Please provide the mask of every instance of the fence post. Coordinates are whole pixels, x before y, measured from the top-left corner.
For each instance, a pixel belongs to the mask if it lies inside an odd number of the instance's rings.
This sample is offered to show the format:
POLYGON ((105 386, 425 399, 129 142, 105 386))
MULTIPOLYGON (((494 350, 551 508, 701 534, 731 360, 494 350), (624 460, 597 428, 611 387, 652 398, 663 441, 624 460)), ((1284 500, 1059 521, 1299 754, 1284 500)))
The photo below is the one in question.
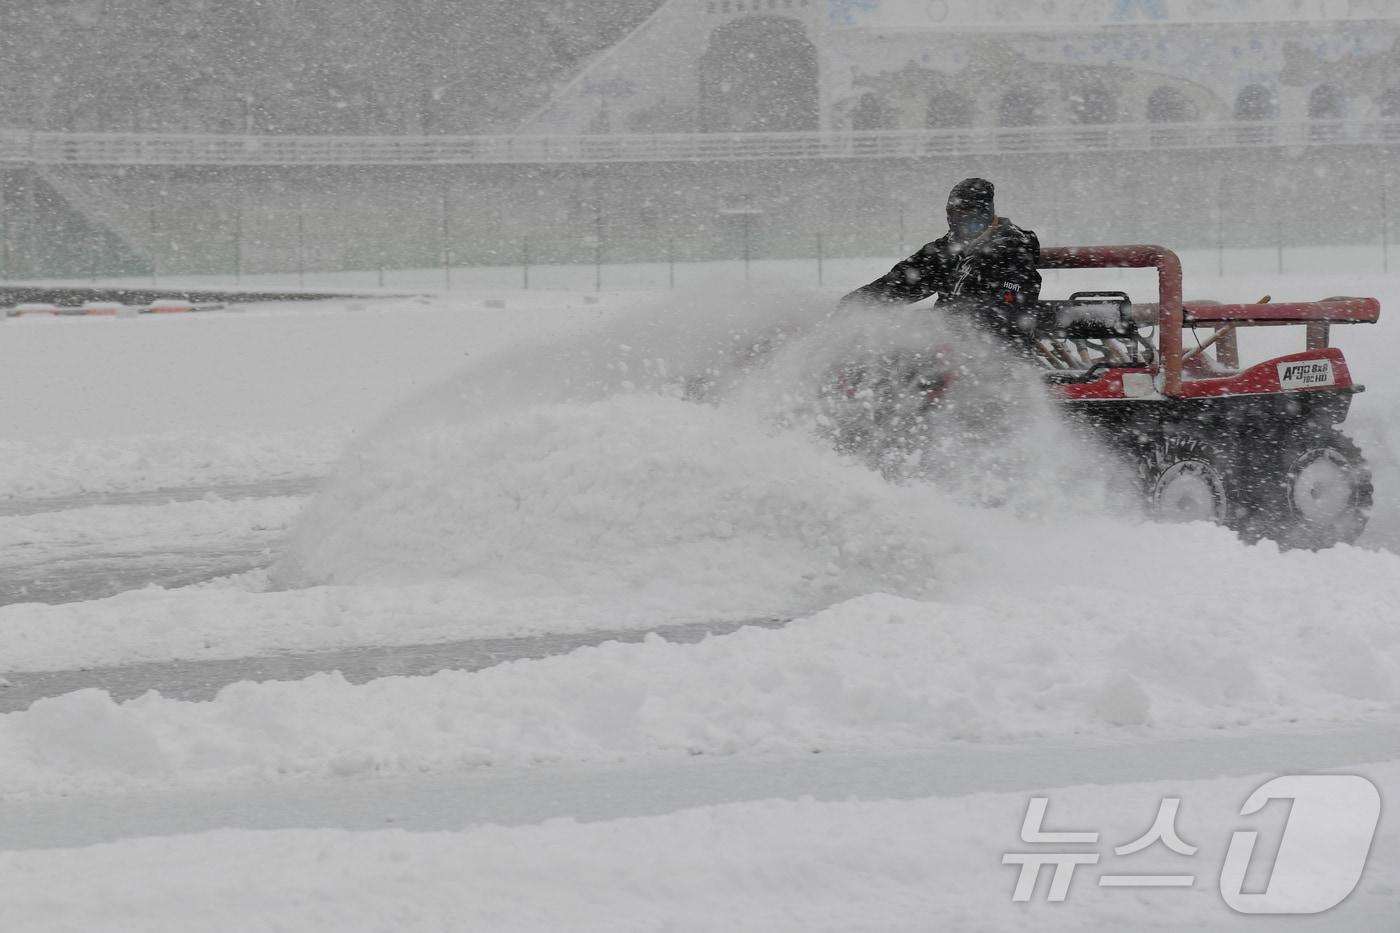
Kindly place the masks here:
POLYGON ((156 209, 153 205, 149 210, 149 215, 148 219, 149 229, 151 280, 152 286, 156 286, 158 277, 158 255, 156 209))
POLYGON ((1218 273, 1220 277, 1224 277, 1224 243, 1223 234, 1225 209, 1224 194, 1224 178, 1222 173, 1219 181, 1216 205, 1217 246, 1218 250, 1218 273))
POLYGON ((23 199, 21 203, 21 236, 17 244, 17 260, 27 275, 36 276, 42 272, 44 256, 35 248, 33 233, 40 225, 40 215, 35 196, 37 181, 36 170, 31 167, 25 174, 23 185, 23 199))
POLYGON ((241 198, 236 207, 233 244, 234 280, 235 285, 241 284, 241 267, 242 261, 241 246, 243 215, 241 198))
POLYGON ((441 249, 444 277, 444 291, 451 291, 451 249, 449 245, 450 240, 448 191, 444 186, 441 198, 441 249))
POLYGON ((297 220, 297 247, 298 281, 299 288, 305 288, 305 226, 304 205, 299 205, 297 220))
POLYGON ((675 289, 675 238, 671 236, 668 240, 668 278, 669 288, 675 289))
POLYGON ((601 292, 603 251, 603 219, 600 205, 595 215, 595 292, 601 292))
POLYGON ((11 275, 10 267, 9 220, 5 186, 8 180, 8 175, 0 173, 0 281, 8 281, 11 275))
POLYGON ((751 247, 751 231, 752 215, 745 212, 743 227, 743 253, 745 277, 746 282, 750 281, 751 247))
POLYGON ((1387 179, 1383 177, 1380 196, 1382 253, 1383 272, 1389 274, 1389 254, 1388 231, 1387 179))
POLYGON ((817 284, 820 286, 824 284, 824 267, 823 234, 817 232, 816 237, 817 284))

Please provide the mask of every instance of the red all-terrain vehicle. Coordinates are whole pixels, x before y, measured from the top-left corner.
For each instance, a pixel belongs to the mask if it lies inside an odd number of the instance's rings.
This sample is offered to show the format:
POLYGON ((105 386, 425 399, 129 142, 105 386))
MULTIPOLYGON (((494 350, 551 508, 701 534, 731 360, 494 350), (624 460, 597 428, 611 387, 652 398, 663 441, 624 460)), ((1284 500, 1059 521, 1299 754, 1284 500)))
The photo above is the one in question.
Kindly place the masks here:
MULTIPOLYGON (((1269 537, 1288 547, 1319 548, 1356 540, 1364 528, 1372 499, 1371 477, 1358 447, 1338 429, 1358 391, 1341 350, 1328 345, 1333 323, 1374 323, 1380 306, 1374 298, 1331 298, 1315 302, 1234 304, 1182 301, 1182 271, 1177 254, 1158 246, 1044 248, 1042 269, 1157 268, 1157 302, 1136 304, 1124 292, 1083 292, 1037 306, 1032 354, 1052 393, 1072 418, 1135 464, 1150 513, 1167 519, 1215 521, 1235 529, 1247 540, 1269 537), (1241 369, 1237 337, 1239 328, 1305 324, 1305 349, 1241 369)), ((888 358, 842 367, 824 388, 824 397, 845 411, 835 414, 837 444, 852 449, 917 432, 920 412, 937 408, 957 376, 942 350, 888 358)))

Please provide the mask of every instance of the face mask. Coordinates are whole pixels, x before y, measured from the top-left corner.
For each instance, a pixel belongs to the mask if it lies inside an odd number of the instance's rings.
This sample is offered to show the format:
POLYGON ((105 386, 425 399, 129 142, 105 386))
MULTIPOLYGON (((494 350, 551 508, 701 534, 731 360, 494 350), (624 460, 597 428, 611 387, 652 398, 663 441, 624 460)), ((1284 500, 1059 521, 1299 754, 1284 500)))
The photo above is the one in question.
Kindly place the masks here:
POLYGON ((980 235, 988 229, 990 224, 987 220, 980 218, 965 218, 954 222, 951 226, 952 231, 957 239, 968 241, 973 239, 980 235))

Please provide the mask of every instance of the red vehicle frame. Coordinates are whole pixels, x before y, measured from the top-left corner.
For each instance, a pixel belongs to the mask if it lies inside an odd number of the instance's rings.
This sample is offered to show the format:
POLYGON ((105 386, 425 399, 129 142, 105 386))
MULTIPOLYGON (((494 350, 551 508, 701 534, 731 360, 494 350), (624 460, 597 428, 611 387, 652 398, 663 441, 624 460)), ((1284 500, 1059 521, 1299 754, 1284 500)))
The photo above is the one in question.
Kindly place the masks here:
MULTIPOLYGON (((1173 398, 1238 395, 1284 391, 1270 365, 1326 357, 1334 362, 1336 382, 1326 388, 1352 388, 1351 376, 1339 351, 1329 350, 1330 326, 1335 323, 1376 323, 1381 307, 1375 298, 1333 298, 1309 302, 1233 304, 1189 304, 1182 301, 1182 270, 1180 260, 1172 250, 1151 245, 1052 247, 1041 250, 1041 269, 1156 268, 1158 276, 1158 301, 1155 310, 1146 305, 1149 317, 1141 322, 1160 327, 1159 347, 1162 396, 1173 398), (1236 328, 1307 324, 1306 349, 1298 354, 1266 362, 1237 373, 1213 378, 1187 379, 1191 357, 1184 348, 1183 334, 1186 328, 1209 327, 1216 331, 1212 341, 1219 366, 1233 370, 1239 366, 1236 328)), ((1066 386, 1066 398, 1102 398, 1103 385, 1091 384, 1066 386)))
POLYGON ((1102 361, 1082 371, 1050 373, 1049 390, 1104 439, 1136 462, 1150 509, 1168 517, 1212 519, 1236 529, 1247 539, 1270 537, 1286 546, 1323 547, 1355 540, 1364 528, 1372 499, 1371 477, 1359 448, 1339 430, 1358 386, 1340 349, 1330 346, 1331 324, 1377 323, 1381 308, 1376 298, 1332 298, 1310 302, 1227 304, 1182 301, 1182 264, 1175 253, 1158 245, 1044 248, 1039 266, 1046 269, 1156 268, 1159 300, 1130 306, 1135 340, 1137 325, 1157 328, 1156 358, 1102 361), (1302 350, 1239 369, 1238 328, 1305 325, 1307 342, 1302 350), (1184 333, 1207 327, 1213 334, 1197 347, 1185 348, 1184 333))

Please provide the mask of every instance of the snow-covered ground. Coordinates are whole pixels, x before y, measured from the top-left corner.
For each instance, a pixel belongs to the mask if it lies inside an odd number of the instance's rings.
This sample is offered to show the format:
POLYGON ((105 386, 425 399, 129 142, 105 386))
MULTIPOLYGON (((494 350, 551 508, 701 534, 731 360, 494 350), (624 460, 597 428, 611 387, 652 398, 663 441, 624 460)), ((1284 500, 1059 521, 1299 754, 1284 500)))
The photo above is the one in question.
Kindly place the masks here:
MULTIPOLYGON (((1400 282, 1380 275, 1206 277, 1187 266, 1187 297, 1303 299, 1346 293, 1381 297, 1382 324, 1334 332, 1362 382, 1349 424, 1376 474, 1376 514, 1360 544, 1312 554, 1243 543, 1217 527, 1144 523, 1097 452, 1012 379, 1005 387, 1011 428, 985 450, 950 442, 959 470, 919 469, 896 483, 833 453, 810 435, 815 378, 870 321, 825 321, 831 293, 706 288, 640 293, 490 292, 325 302, 168 317, 6 321, 0 332, 0 530, 7 593, 83 558, 220 547, 265 554, 264 569, 188 588, 146 588, 97 600, 0 605, 0 672, 41 671, 554 632, 584 632, 717 619, 789 617, 792 623, 677 645, 656 637, 480 670, 350 684, 331 672, 295 683, 233 684, 204 704, 151 695, 121 704, 94 690, 46 699, 0 718, 0 841, 1 924, 6 930, 215 926, 234 928, 812 929, 1233 928, 1238 920, 1215 892, 1226 839, 1265 773, 1361 767, 1388 802, 1400 788, 1400 377, 1400 282), (1020 822, 1034 788, 1048 788, 1054 827, 1100 829, 1109 848, 1142 835, 1163 796, 1182 796, 1181 835, 1202 846, 1191 891, 1115 891, 1081 880, 1065 905, 1011 904, 1020 822), (247 814, 294 787, 332 799, 386 782, 463 794, 486 768, 527 800, 551 799, 580 768, 602 769, 623 799, 566 810, 590 822, 522 820, 491 811, 406 832, 311 816, 262 822, 247 814), (128 813, 109 843, 38 851, 40 814, 128 813), (814 801, 754 774, 799 775, 809 760, 859 761, 814 801), (965 780, 892 795, 881 773, 936 772, 953 760, 965 780), (650 799, 649 769, 707 789, 668 809, 650 799), (195 486, 191 501, 91 503, 84 494, 132 495, 195 486), (1064 770, 1025 768, 1006 747, 1068 758, 1064 770), (165 807, 227 814, 223 822, 140 817, 165 807), (1225 737, 1242 749, 1230 767, 1203 750, 1225 737), (1105 746, 1134 762, 1131 777, 1103 766, 1105 746), (309 496, 272 488, 290 478, 317 478, 309 496), (1329 729, 1361 736, 1350 752, 1325 744, 1329 729), (705 404, 681 397, 696 376, 713 387, 705 404), (754 770, 709 768, 719 758, 754 770)), ((1400 832, 1387 813, 1358 893, 1311 929, 1380 929, 1400 915, 1400 832)), ((1259 356, 1302 334, 1269 333, 1245 354, 1259 356)), ((1145 294, 1151 276, 1113 273, 1112 283, 1145 294)))
MULTIPOLYGON (((1029 801, 1025 793, 982 793, 908 800, 769 799, 683 809, 658 815, 581 822, 566 818, 519 826, 476 825, 435 832, 337 829, 219 830, 194 835, 126 840, 81 848, 0 853, 0 914, 9 929, 188 930, 193 917, 207 930, 437 929, 584 930, 1120 930, 1394 930, 1400 840, 1389 823, 1374 845, 1368 880, 1344 905, 1316 918, 1245 917, 1231 913, 1220 897, 1223 859, 1243 799, 1266 779, 1256 777, 1060 788, 1048 807, 1056 829, 1098 832, 1099 845, 1028 846, 1016 837, 1029 801), (1047 903, 1048 868, 1031 903, 1012 903, 1018 868, 1001 864, 1005 853, 1066 850, 1099 855, 1098 864, 1075 870, 1064 903, 1047 903), (1176 830, 1197 853, 1189 858, 1161 849, 1118 857, 1112 850, 1141 837, 1166 796, 1183 798, 1176 830), (1101 876, 1153 873, 1187 874, 1190 888, 1114 888, 1099 885, 1101 876)), ((1364 769, 1383 791, 1400 792, 1400 765, 1364 769)))

